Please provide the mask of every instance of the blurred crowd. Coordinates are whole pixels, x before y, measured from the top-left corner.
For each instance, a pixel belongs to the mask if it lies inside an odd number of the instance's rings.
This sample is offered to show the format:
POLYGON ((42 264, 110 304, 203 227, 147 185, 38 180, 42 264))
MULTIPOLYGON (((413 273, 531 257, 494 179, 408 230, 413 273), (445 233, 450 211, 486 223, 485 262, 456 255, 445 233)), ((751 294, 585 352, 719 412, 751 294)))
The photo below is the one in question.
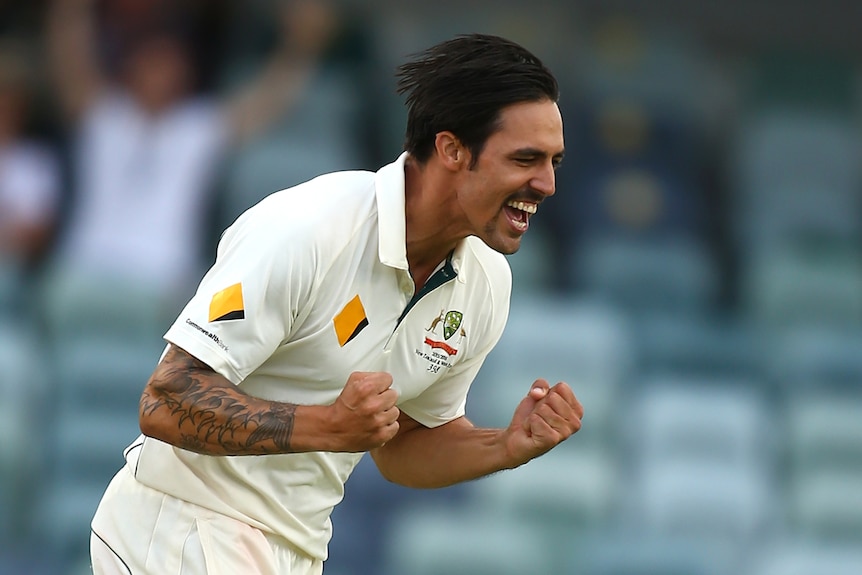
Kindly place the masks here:
MULTIPOLYGON (((786 33, 758 36, 750 19, 729 9, 695 21, 661 1, 650 15, 629 3, 538 1, 527 10, 517 2, 434 3, 332 0, 41 0, 0 5, 0 574, 73 575, 87 572, 88 523, 101 492, 122 461, 122 450, 137 434, 137 398, 163 346, 161 337, 207 267, 222 228, 267 194, 327 171, 378 168, 400 153, 405 111, 394 90, 393 68, 407 55, 457 33, 479 31, 509 36, 540 55, 560 78, 567 152, 553 197, 532 222, 521 251, 509 258, 515 275, 511 316, 506 334, 483 368, 468 401, 468 414, 480 425, 502 425, 534 377, 567 380, 585 405, 584 429, 562 448, 516 471, 433 493, 387 485, 365 459, 348 483, 346 502, 336 510, 329 575, 536 574, 635 575, 838 575, 862 573, 862 160, 862 54, 848 36, 812 34, 827 21, 841 22, 840 9, 807 15, 788 7, 786 33)), ((781 24, 779 4, 760 21, 781 24)))

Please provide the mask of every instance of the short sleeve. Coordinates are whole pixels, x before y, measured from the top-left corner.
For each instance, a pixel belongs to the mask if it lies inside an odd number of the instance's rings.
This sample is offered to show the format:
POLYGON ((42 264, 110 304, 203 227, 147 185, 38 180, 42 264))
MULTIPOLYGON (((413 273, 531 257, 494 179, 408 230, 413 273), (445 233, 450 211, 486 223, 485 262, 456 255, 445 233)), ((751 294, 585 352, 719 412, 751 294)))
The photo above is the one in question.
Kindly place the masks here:
POLYGON ((399 404, 399 409, 418 422, 427 427, 432 428, 441 425, 465 415, 466 400, 469 389, 475 377, 485 360, 487 352, 456 364, 447 376, 439 380, 430 386, 418 396, 414 398, 399 404))
POLYGON ((298 234, 289 233, 290 225, 278 220, 263 202, 243 215, 223 236, 219 244, 216 261, 201 281, 195 294, 165 335, 165 339, 204 362, 237 385, 270 357, 289 336, 295 319, 306 303, 313 283, 314 263, 314 249, 298 234))

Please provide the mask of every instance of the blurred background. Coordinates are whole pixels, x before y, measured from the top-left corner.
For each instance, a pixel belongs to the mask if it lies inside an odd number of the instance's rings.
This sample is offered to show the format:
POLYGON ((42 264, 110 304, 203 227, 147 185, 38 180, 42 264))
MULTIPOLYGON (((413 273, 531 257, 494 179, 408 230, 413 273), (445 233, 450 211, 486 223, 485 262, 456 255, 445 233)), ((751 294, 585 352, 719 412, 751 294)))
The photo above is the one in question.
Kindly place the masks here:
POLYGON ((366 456, 348 483, 346 500, 336 511, 328 575, 525 575, 859 575, 862 571, 862 100, 860 70, 862 5, 849 1, 760 0, 711 2, 613 0, 455 1, 333 0, 4 0, 0 5, 0 574, 75 575, 88 572, 88 524, 102 491, 123 460, 121 451, 137 434, 137 399, 162 349, 161 337, 213 257, 219 233, 245 208, 272 192, 331 169, 376 169, 400 153, 405 110, 394 90, 393 68, 409 54, 461 32, 499 33, 522 43, 544 59, 560 79, 567 149, 555 196, 535 219, 519 253, 513 256, 514 290, 509 327, 471 390, 467 414, 479 425, 503 425, 535 377, 569 381, 586 408, 583 431, 553 452, 520 469, 442 491, 411 491, 385 483, 366 456))

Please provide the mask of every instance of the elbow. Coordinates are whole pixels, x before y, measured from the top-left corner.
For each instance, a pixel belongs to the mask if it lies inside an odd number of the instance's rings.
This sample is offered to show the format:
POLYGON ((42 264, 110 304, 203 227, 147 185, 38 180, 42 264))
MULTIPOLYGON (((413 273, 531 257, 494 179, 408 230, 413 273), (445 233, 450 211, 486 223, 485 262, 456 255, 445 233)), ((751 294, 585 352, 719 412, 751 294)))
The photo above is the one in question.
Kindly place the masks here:
POLYGON ((142 433, 148 437, 159 438, 159 429, 153 420, 154 419, 151 415, 147 414, 141 409, 139 412, 139 426, 142 433))
POLYGON ((415 487, 409 481, 399 475, 396 468, 388 464, 389 460, 385 451, 385 447, 378 447, 370 452, 378 471, 383 479, 394 484, 405 487, 415 487))
POLYGON ((392 454, 386 454, 384 446, 371 451, 372 457, 379 472, 383 479, 393 484, 403 487, 415 489, 432 489, 445 486, 445 485, 436 484, 431 477, 418 471, 398 464, 397 457, 392 454))
POLYGON ((157 393, 149 382, 141 396, 139 403, 138 421, 141 432, 146 436, 165 441, 167 440, 165 427, 160 413, 165 406, 164 401, 159 401, 157 393))

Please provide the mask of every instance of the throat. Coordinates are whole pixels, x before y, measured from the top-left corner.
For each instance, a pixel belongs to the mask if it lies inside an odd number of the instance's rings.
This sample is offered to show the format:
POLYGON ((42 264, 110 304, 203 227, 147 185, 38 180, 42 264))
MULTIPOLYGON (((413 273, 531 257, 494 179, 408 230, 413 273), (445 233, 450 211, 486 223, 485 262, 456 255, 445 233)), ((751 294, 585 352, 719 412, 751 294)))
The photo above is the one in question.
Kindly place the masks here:
POLYGON ((456 276, 451 262, 453 251, 451 251, 441 260, 437 260, 433 263, 410 263, 409 270, 414 283, 414 292, 419 293, 428 284, 429 280, 434 279, 434 283, 444 282, 456 276))
POLYGON ((414 290, 417 294, 423 288, 433 273, 436 267, 427 266, 423 268, 415 268, 411 267, 410 274, 414 283, 414 290))

